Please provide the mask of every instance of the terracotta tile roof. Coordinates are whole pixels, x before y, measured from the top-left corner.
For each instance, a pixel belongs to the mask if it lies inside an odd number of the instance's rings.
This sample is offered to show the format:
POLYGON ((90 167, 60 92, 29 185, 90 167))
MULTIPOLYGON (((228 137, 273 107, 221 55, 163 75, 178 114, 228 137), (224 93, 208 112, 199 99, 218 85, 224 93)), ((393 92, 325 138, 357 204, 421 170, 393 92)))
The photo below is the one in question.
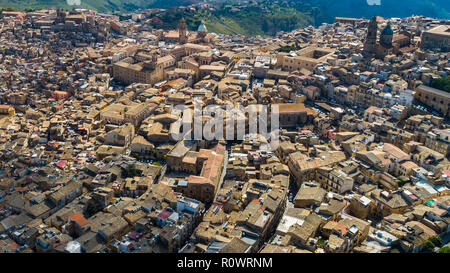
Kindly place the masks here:
POLYGON ((77 223, 80 227, 84 227, 85 226, 89 223, 87 219, 85 219, 83 215, 79 212, 76 213, 68 217, 68 219, 77 223))

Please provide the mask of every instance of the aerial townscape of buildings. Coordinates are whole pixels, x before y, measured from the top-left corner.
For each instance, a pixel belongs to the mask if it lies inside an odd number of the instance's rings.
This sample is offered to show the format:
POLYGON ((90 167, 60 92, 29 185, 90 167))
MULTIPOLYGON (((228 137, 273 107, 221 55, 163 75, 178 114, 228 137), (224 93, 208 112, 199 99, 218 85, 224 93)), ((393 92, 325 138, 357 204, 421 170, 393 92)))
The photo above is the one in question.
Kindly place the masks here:
MULTIPOLYGON (((80 9, 69 11, 47 9, 29 12, 3 11, 0 22, 0 252, 119 253, 340 253, 444 252, 449 250, 450 218, 450 91, 435 88, 433 82, 450 76, 450 21, 417 16, 386 19, 376 16, 370 19, 336 18, 334 23, 279 33, 274 37, 211 34, 203 22, 194 30, 190 30, 182 18, 177 29, 166 31, 135 20, 119 20, 118 16, 80 9), (279 110, 279 139, 268 140, 260 135, 246 132, 241 140, 195 140, 184 135, 180 140, 174 137, 188 121, 194 121, 194 104, 218 105, 225 115, 228 106, 277 106, 279 110), (176 105, 185 105, 188 111, 174 111, 176 105)), ((245 114, 227 116, 234 121, 243 120, 247 126, 251 119, 245 114)), ((131 18, 146 18, 144 12, 131 18)), ((204 126, 208 119, 198 121, 204 126)))

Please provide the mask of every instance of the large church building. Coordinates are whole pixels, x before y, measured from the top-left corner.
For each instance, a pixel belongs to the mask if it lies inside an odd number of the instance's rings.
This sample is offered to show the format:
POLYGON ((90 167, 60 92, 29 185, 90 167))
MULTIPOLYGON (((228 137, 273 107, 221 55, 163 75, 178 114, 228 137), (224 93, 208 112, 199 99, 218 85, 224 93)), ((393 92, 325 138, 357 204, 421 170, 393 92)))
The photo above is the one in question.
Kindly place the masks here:
POLYGON ((406 31, 402 31, 399 33, 394 35, 394 31, 389 21, 387 24, 381 31, 378 40, 378 23, 377 18, 375 15, 370 21, 368 27, 366 39, 364 44, 363 55, 369 57, 374 57, 382 59, 386 56, 392 54, 400 54, 412 51, 416 47, 411 43, 412 35, 406 31))

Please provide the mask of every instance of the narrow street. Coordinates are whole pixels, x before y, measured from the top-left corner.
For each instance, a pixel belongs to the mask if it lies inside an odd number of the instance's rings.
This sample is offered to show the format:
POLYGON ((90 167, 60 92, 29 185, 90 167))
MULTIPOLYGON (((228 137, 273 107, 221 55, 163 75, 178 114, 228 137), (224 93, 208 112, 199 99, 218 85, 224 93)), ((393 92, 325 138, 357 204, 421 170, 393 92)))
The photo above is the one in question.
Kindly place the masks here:
POLYGON ((220 181, 219 179, 219 184, 216 190, 215 196, 214 199, 215 200, 219 192, 222 187, 226 173, 226 171, 228 163, 228 151, 229 150, 225 149, 224 158, 224 162, 222 171, 220 181))

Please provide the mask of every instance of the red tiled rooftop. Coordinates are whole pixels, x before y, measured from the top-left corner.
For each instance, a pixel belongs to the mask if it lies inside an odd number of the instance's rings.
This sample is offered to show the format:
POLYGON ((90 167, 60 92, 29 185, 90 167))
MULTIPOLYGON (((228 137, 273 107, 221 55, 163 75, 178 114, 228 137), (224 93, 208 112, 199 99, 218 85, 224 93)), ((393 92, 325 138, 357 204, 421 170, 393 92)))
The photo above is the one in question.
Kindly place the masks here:
POLYGON ((74 214, 70 216, 69 215, 69 220, 71 220, 77 223, 80 227, 84 227, 85 226, 89 223, 87 219, 85 219, 83 215, 79 212, 78 212, 74 214))

